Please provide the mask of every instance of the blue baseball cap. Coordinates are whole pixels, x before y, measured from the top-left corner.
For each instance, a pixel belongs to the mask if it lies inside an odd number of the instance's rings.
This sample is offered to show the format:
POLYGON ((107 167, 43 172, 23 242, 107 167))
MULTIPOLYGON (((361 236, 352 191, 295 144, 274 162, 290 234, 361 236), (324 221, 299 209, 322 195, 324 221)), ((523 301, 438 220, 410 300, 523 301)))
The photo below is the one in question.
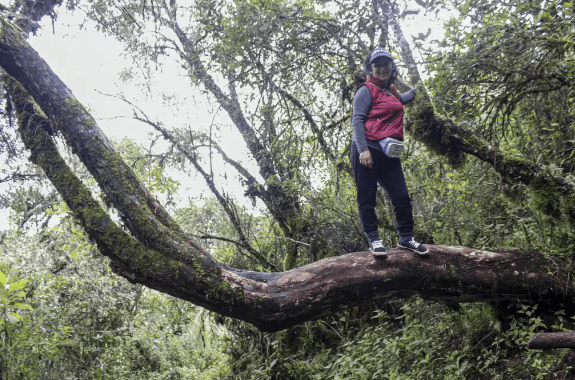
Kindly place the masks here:
POLYGON ((393 57, 384 49, 380 47, 374 49, 370 56, 369 63, 371 64, 373 63, 375 59, 382 57, 383 58, 387 58, 393 61, 393 57))

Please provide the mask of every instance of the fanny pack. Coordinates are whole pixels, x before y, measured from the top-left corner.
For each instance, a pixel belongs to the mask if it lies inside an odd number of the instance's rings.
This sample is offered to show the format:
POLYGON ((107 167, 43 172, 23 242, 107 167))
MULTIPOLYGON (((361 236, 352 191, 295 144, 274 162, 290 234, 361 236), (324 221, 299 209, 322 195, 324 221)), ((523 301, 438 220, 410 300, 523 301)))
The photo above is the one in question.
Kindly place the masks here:
POLYGON ((385 155, 391 158, 400 158, 406 146, 401 141, 391 138, 386 138, 379 141, 379 145, 380 144, 385 155))

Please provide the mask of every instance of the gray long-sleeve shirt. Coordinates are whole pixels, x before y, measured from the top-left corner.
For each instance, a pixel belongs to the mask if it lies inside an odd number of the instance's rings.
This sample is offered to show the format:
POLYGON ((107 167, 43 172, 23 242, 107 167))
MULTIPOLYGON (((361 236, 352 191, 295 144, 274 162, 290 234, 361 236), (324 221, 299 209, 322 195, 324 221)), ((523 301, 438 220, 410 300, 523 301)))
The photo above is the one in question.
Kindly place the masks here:
MULTIPOLYGON (((369 148, 380 150, 383 150, 378 142, 366 139, 365 134, 365 122, 371 109, 372 101, 370 92, 367 86, 361 86, 356 93, 354 98, 353 105, 352 125, 353 127, 353 139, 352 143, 355 143, 359 154, 369 148)), ((403 104, 411 103, 415 97, 415 89, 413 88, 405 93, 400 94, 399 100, 403 104)))

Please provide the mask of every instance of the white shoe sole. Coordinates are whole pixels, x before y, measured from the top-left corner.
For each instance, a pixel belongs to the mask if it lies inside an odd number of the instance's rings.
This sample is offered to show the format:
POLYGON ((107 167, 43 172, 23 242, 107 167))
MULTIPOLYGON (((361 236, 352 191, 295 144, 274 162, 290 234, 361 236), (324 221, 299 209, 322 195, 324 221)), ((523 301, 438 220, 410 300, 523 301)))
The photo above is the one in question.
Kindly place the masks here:
POLYGON ((426 256, 429 251, 427 248, 426 251, 422 252, 419 251, 415 249, 405 246, 398 244, 397 246, 401 248, 409 250, 414 252, 420 255, 421 256, 426 256))

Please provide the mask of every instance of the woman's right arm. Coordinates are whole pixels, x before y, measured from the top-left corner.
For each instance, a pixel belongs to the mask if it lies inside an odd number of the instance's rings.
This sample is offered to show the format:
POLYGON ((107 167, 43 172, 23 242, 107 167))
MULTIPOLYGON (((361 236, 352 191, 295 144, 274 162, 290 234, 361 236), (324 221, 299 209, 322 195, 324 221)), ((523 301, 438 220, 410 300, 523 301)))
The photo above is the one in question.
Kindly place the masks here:
POLYGON ((365 134, 365 122, 371 109, 371 104, 372 100, 369 90, 366 86, 361 86, 355 94, 353 105, 353 111, 352 120, 354 139, 360 157, 360 163, 365 166, 371 168, 372 166, 372 160, 371 153, 368 147, 365 134))
POLYGON ((365 135, 365 122, 371 109, 371 95, 367 86, 362 86, 357 91, 353 103, 353 109, 352 122, 354 139, 359 153, 368 150, 368 147, 365 135))

